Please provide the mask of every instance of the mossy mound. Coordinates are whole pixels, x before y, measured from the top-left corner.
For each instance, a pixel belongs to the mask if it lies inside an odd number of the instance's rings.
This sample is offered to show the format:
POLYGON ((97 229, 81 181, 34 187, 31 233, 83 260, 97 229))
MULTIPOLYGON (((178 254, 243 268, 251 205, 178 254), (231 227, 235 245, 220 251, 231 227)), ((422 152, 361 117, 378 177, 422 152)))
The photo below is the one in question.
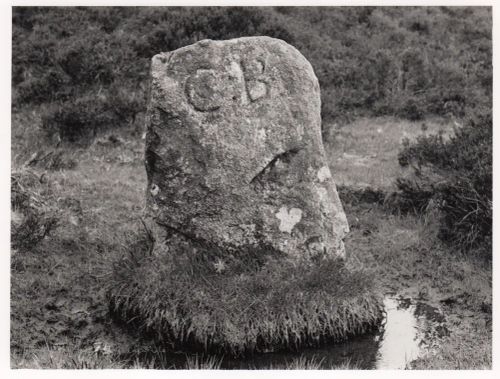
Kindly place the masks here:
POLYGON ((243 256, 218 257, 217 255, 176 253, 171 251, 138 258, 132 255, 116 265, 109 290, 110 310, 115 318, 135 327, 141 332, 169 345, 175 349, 204 351, 238 355, 247 353, 282 350, 295 350, 302 347, 343 340, 350 336, 367 332, 378 325, 383 313, 381 299, 373 285, 373 280, 361 271, 349 271, 340 260, 326 259, 315 262, 300 262, 288 260, 274 253, 260 255, 247 253, 243 256))

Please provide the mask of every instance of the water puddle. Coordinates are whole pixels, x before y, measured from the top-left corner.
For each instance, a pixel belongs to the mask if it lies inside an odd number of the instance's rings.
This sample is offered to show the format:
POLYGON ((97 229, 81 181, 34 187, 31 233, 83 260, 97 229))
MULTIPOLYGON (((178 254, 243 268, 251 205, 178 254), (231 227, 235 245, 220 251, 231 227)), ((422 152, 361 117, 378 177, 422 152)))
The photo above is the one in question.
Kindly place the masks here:
POLYGON ((311 359, 319 363, 321 368, 329 369, 333 367, 365 369, 404 369, 408 363, 436 347, 440 338, 448 334, 445 324, 445 318, 441 311, 424 303, 414 301, 410 299, 388 297, 384 300, 386 316, 379 330, 373 333, 353 338, 347 342, 311 349, 305 349, 301 352, 293 353, 287 352, 262 354, 241 360, 223 359, 221 369, 254 369, 283 368, 295 359, 307 360, 311 359))

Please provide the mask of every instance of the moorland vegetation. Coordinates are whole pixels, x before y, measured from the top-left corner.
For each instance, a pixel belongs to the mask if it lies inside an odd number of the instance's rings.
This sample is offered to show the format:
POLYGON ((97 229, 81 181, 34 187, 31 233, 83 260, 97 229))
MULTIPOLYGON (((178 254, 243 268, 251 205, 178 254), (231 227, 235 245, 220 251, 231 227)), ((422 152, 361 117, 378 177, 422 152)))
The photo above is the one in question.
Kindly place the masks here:
MULTIPOLYGON (((492 10, 485 7, 246 7, 161 8, 143 7, 13 7, 12 56, 12 164, 11 344, 14 367, 171 367, 166 361, 140 362, 137 352, 144 349, 117 332, 109 319, 105 289, 140 277, 140 270, 129 270, 136 262, 138 250, 130 249, 144 243, 141 223, 136 220, 142 206, 145 183, 142 138, 148 90, 149 59, 158 52, 169 51, 205 38, 222 39, 258 35, 280 38, 296 47, 312 64, 321 86, 323 130, 326 152, 333 157, 346 141, 367 154, 378 145, 387 147, 387 155, 362 157, 380 163, 379 178, 394 161, 399 163, 401 171, 395 170, 389 186, 380 179, 359 190, 343 179, 349 177, 363 183, 363 167, 344 157, 330 163, 352 229, 345 246, 350 253, 348 267, 362 267, 366 274, 349 276, 363 292, 369 287, 364 280, 367 272, 385 292, 396 291, 445 305, 455 328, 435 357, 418 361, 415 367, 484 367, 491 364, 492 128, 492 10), (396 144, 402 130, 411 130, 400 146, 396 144), (350 170, 341 171, 344 158, 350 170), (460 317, 463 312, 473 314, 468 318, 460 317), (376 130, 394 134, 387 137, 376 130), (111 353, 102 346, 113 346, 111 353)), ((228 304, 228 297, 210 297, 214 311, 205 325, 209 332, 218 319, 238 315, 228 304)), ((257 275, 245 283, 280 299, 287 297, 257 275)), ((158 286, 150 299, 129 296, 133 309, 144 309, 145 301, 157 310, 156 296, 167 288, 158 286)), ((227 277, 213 276, 223 292, 242 284, 229 271, 227 277)), ((240 335, 222 327, 213 337, 240 335)), ((289 282, 291 287, 320 286, 311 279, 311 283, 289 282)), ((299 267, 307 277, 322 268, 299 267)), ((163 328, 152 316, 149 331, 163 328)), ((182 297, 186 288, 180 286, 172 301, 182 297)), ((289 337, 269 333, 269 342, 289 337)), ((190 358, 185 366, 205 364, 190 358)), ((184 312, 198 305, 185 302, 184 312)), ((238 340, 230 348, 242 349, 238 340)), ((152 282, 136 280, 145 287, 152 282)), ((294 327, 303 328, 297 317, 294 327)), ((234 317, 236 324, 248 321, 234 317)), ((371 318, 372 308, 364 308, 371 318)), ((321 302, 321 295, 310 301, 321 302)), ((123 310, 117 302, 115 312, 123 310)))

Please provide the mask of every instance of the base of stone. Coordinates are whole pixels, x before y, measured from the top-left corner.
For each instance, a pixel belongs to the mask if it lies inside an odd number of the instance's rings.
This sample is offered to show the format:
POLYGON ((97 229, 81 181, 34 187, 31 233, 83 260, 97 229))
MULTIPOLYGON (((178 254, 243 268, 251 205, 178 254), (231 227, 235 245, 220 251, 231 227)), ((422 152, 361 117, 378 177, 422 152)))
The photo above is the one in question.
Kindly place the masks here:
POLYGON ((377 327, 382 319, 383 311, 381 298, 373 286, 373 280, 361 271, 352 272, 347 269, 342 261, 331 258, 315 262, 309 261, 290 261, 272 254, 255 257, 236 256, 223 257, 214 255, 177 253, 171 250, 163 254, 132 256, 122 260, 115 268, 108 291, 111 313, 114 318, 174 349, 229 354, 236 356, 248 353, 291 350, 344 340, 350 336, 365 333, 377 327))

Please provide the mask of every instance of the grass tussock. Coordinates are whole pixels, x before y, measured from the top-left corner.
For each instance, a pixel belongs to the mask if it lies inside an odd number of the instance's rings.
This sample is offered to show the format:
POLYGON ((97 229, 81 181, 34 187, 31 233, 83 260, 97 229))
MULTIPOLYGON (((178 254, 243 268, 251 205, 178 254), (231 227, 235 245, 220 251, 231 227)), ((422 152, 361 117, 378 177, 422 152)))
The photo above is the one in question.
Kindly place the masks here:
POLYGON ((13 249, 22 250, 33 248, 56 228, 58 221, 55 208, 45 199, 50 191, 46 181, 43 177, 36 174, 28 170, 20 170, 15 172, 11 176, 11 245, 13 249))
POLYGON ((314 356, 309 358, 302 355, 292 359, 284 364, 280 365, 273 365, 269 368, 273 369, 296 370, 317 370, 322 368, 323 359, 318 359, 314 356))
POLYGON ((193 356, 189 356, 186 358, 185 369, 198 369, 209 370, 207 369, 213 370, 220 369, 222 363, 222 359, 215 356, 210 356, 206 357, 197 355, 193 356))
POLYGON ((84 350, 76 351, 77 350, 68 351, 68 349, 53 348, 47 346, 37 349, 37 352, 27 353, 25 352, 14 357, 11 366, 12 369, 97 369, 114 369, 125 368, 120 362, 114 361, 108 357, 104 356, 99 356, 88 350, 84 350))
POLYGON ((376 326, 382 315, 381 302, 371 279, 361 271, 349 271, 340 260, 328 259, 317 262, 296 262, 269 255, 257 265, 247 265, 243 257, 212 257, 174 252, 145 256, 139 260, 136 254, 122 260, 116 265, 109 289, 109 298, 113 315, 124 322, 133 324, 141 331, 169 344, 173 348, 238 355, 246 353, 286 349, 294 350, 306 346, 316 346, 322 343, 343 340, 351 335, 363 333, 376 326))

